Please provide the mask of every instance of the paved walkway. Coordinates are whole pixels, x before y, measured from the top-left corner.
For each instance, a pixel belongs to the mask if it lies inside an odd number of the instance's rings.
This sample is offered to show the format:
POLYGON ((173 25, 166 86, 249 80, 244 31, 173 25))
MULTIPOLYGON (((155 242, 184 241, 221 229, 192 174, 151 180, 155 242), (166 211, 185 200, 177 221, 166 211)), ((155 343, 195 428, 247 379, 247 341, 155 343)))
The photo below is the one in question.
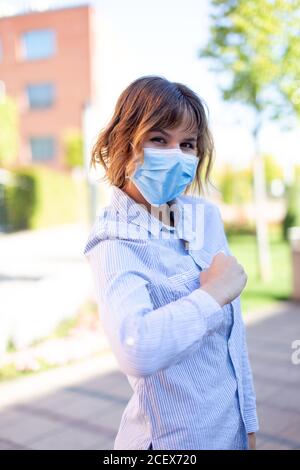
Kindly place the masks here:
MULTIPOLYGON (((125 376, 119 372, 115 359, 109 351, 100 356, 73 366, 61 368, 1 385, 0 400, 0 449, 113 449, 113 444, 123 411, 131 395, 131 389, 125 376)), ((256 387, 260 428, 257 438, 257 449, 300 449, 300 403, 299 399, 300 381, 300 365, 293 365, 291 358, 293 352, 292 343, 296 339, 300 340, 300 305, 292 302, 277 304, 277 308, 247 316, 248 343, 256 387)))
POLYGON ((89 229, 86 225, 75 224, 32 230, 26 230, 8 234, 0 233, 0 337, 0 354, 5 352, 7 340, 12 339, 17 348, 29 345, 32 341, 50 334, 60 321, 73 316, 86 299, 94 296, 91 274, 87 261, 82 253, 88 236, 89 229))

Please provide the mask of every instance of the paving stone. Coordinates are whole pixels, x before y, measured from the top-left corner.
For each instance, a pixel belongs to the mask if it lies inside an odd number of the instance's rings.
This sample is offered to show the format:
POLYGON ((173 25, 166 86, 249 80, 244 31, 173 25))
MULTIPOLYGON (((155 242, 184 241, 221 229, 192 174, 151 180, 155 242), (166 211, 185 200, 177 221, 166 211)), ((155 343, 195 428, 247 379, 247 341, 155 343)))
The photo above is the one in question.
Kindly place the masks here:
POLYGON ((38 438, 42 435, 51 431, 55 431, 59 427, 59 423, 57 423, 43 417, 30 415, 26 413, 20 413, 18 421, 15 421, 0 429, 0 439, 8 439, 12 441, 16 442, 16 444, 25 445, 30 442, 38 438))
POLYGON ((31 448, 38 450, 82 450, 90 446, 95 445, 99 442, 100 438, 97 434, 91 433, 80 429, 65 427, 66 428, 61 428, 54 433, 39 439, 31 443, 31 448))

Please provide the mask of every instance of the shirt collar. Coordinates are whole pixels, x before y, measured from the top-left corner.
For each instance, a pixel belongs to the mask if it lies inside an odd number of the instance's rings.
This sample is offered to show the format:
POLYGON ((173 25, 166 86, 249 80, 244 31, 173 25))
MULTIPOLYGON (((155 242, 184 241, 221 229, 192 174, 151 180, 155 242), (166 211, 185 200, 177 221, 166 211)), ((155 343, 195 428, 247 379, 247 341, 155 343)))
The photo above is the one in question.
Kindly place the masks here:
POLYGON ((169 202, 169 204, 174 210, 175 227, 165 224, 147 210, 147 208, 142 204, 137 204, 127 193, 116 186, 112 185, 111 206, 118 216, 123 222, 131 223, 144 229, 149 232, 155 237, 159 237, 161 231, 173 233, 177 234, 177 237, 189 241, 195 240, 195 232, 192 225, 193 220, 192 216, 191 207, 185 207, 181 196, 176 197, 169 202))

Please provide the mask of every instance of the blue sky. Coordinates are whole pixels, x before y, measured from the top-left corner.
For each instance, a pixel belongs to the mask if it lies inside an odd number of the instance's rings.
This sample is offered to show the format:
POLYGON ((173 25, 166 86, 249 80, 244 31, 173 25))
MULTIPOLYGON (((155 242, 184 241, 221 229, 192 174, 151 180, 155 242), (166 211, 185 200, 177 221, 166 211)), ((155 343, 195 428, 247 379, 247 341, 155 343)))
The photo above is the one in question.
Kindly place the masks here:
MULTIPOLYGON (((250 135, 252 116, 245 107, 235 104, 223 103, 217 85, 218 79, 209 69, 209 61, 197 59, 197 50, 205 44, 209 36, 209 0, 94 0, 90 2, 97 6, 99 27, 102 32, 103 90, 103 120, 107 119, 111 113, 118 95, 130 82, 140 76, 149 74, 162 75, 170 80, 182 82, 189 86, 205 100, 209 109, 210 123, 215 140, 218 161, 229 161, 238 166, 244 166, 249 162, 253 151, 253 143, 250 135)), ((296 161, 300 163, 299 148, 299 127, 291 132, 281 132, 277 124, 266 124, 262 133, 260 142, 262 151, 272 153, 283 166, 289 166, 289 162, 296 161)), ((20 7, 30 3, 35 6, 80 4, 85 2, 67 0, 59 1, 36 0, 32 2, 20 0, 0 0, 0 9, 7 5, 20 7)))

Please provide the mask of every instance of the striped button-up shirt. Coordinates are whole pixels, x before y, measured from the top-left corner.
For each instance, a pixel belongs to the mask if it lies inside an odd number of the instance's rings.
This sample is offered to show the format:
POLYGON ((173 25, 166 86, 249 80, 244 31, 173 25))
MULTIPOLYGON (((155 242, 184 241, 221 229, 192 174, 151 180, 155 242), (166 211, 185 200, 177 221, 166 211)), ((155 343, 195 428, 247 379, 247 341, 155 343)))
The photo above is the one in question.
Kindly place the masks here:
POLYGON ((216 204, 201 197, 182 195, 171 201, 175 221, 174 226, 168 226, 114 185, 110 205, 100 210, 85 246, 84 251, 92 269, 99 312, 103 327, 121 370, 127 377, 133 393, 123 413, 113 449, 148 449, 151 443, 153 449, 248 449, 247 434, 258 430, 255 393, 247 349, 245 327, 241 314, 240 297, 221 307, 217 301, 200 287, 199 271, 209 267, 214 255, 220 251, 231 255, 220 212, 216 204))

